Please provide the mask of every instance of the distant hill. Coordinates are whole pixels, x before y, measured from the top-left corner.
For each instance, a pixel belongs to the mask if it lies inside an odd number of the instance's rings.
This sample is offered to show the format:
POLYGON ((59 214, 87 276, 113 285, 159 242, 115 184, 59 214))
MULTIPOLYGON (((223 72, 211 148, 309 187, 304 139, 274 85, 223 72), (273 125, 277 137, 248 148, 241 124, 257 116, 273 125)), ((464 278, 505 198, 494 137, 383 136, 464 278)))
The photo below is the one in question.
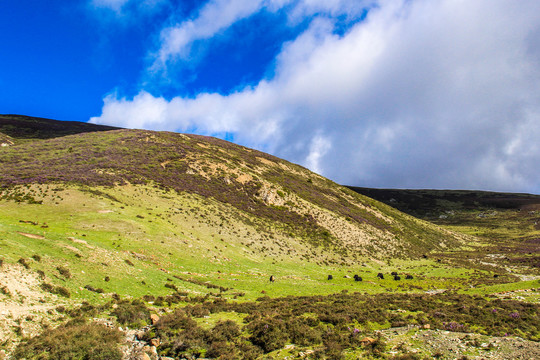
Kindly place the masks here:
POLYGON ((72 121, 61 121, 18 115, 7 115, 0 115, 0 132, 12 138, 21 140, 36 139, 46 139, 82 133, 89 132, 114 130, 119 128, 72 121))
POLYGON ((382 202, 411 215, 422 218, 437 217, 447 211, 455 211, 501 209, 510 210, 540 208, 540 195, 521 193, 509 193, 482 191, 458 190, 420 190, 398 189, 382 189, 348 186, 351 190, 382 202))

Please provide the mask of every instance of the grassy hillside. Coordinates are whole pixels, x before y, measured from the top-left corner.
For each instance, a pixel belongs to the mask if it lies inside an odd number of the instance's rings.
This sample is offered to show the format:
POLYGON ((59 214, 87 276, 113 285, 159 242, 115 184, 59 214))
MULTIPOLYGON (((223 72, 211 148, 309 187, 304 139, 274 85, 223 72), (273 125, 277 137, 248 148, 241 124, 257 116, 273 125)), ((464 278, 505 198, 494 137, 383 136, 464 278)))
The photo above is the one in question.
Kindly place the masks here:
POLYGON ((214 200, 237 210, 250 222, 254 215, 258 219, 257 231, 264 233, 278 233, 298 238, 315 248, 329 250, 348 259, 367 254, 377 258, 419 255, 427 251, 459 245, 460 239, 454 235, 402 214, 388 207, 356 194, 299 166, 260 152, 235 145, 218 139, 192 135, 134 130, 117 130, 113 131, 85 133, 7 147, 0 154, 4 170, 0 175, 0 186, 4 188, 4 199, 25 199, 31 202, 39 202, 41 193, 24 191, 24 186, 34 184, 69 184, 90 187, 99 186, 109 188, 130 185, 146 185, 161 189, 174 190, 176 194, 187 193, 214 200))

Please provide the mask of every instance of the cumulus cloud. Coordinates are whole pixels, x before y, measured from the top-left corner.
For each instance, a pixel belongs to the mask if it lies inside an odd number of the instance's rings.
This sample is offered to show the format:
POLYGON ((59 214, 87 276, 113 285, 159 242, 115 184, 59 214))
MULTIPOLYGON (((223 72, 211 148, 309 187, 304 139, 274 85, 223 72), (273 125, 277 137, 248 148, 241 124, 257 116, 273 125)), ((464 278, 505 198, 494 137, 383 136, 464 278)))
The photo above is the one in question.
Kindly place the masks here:
MULTIPOLYGON (((372 6, 366 18, 356 23, 344 34, 337 36, 330 10, 325 16, 315 16, 307 30, 282 48, 275 65, 275 77, 229 94, 202 93, 192 98, 175 97, 171 99, 159 98, 143 91, 130 100, 113 95, 106 97, 102 116, 92 118, 92 122, 130 127, 187 131, 218 135, 227 132, 235 134, 235 140, 245 145, 257 147, 306 166, 340 183, 364 186, 415 188, 461 188, 540 192, 540 147, 537 140, 540 135, 540 46, 537 36, 540 32, 540 3, 533 0, 514 1, 494 0, 463 1, 445 0, 387 0, 372 6)), ((228 26, 241 16, 232 16, 206 35, 228 26)), ((350 2, 334 1, 333 5, 345 12, 350 2)), ((312 0, 312 6, 324 3, 312 0)))

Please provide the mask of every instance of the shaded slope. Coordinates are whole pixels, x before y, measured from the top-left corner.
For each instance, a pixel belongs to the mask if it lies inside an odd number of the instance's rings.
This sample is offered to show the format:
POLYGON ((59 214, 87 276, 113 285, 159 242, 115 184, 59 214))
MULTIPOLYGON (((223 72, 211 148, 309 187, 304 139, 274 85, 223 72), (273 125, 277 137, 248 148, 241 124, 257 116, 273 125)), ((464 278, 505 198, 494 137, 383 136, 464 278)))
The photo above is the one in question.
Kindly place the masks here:
POLYGON ((510 210, 527 209, 536 207, 540 207, 540 195, 520 193, 509 193, 482 191, 460 190, 420 190, 398 189, 381 189, 357 187, 349 186, 350 189, 358 193, 380 201, 398 209, 406 213, 422 218, 437 217, 447 211, 490 210, 498 209, 505 210, 510 210))
POLYGON ((13 138, 21 140, 40 139, 46 139, 82 133, 100 131, 107 131, 119 128, 72 121, 60 121, 42 118, 18 115, 0 115, 0 132, 13 138))

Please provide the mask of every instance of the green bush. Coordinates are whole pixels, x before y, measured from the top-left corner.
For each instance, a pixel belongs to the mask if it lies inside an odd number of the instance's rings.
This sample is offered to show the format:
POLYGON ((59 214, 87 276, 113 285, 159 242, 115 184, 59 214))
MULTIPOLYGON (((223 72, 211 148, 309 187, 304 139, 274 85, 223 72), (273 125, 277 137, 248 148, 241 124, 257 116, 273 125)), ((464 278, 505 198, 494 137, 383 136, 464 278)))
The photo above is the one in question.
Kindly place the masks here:
POLYGON ((120 324, 125 325, 132 327, 138 327, 146 325, 150 322, 150 312, 142 302, 133 301, 133 303, 125 302, 118 304, 116 308, 110 314, 116 316, 117 320, 120 324))
POLYGON ((23 340, 17 347, 12 356, 13 359, 60 360, 70 359, 91 360, 122 360, 122 354, 119 347, 123 340, 123 334, 118 330, 108 328, 102 325, 93 323, 89 324, 80 323, 80 321, 76 321, 60 326, 55 329, 46 331, 42 334, 33 338, 23 340))

